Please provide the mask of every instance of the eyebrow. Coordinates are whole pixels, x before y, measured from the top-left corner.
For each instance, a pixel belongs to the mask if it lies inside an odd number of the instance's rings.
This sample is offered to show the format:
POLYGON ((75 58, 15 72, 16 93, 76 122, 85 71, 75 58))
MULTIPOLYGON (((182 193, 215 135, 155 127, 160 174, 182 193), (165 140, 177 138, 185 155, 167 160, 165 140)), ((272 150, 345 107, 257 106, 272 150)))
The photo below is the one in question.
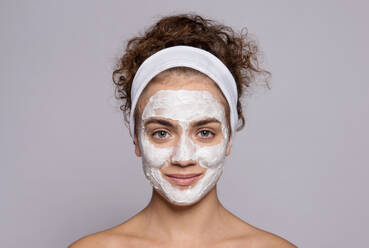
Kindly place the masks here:
POLYGON ((217 123, 221 124, 222 123, 218 120, 214 118, 210 118, 202 120, 195 122, 196 123, 192 126, 197 127, 209 124, 210 123, 217 123))
POLYGON ((147 120, 144 124, 145 126, 151 124, 159 124, 164 126, 171 127, 173 128, 174 126, 172 123, 166 120, 160 119, 150 118, 152 119, 147 120))

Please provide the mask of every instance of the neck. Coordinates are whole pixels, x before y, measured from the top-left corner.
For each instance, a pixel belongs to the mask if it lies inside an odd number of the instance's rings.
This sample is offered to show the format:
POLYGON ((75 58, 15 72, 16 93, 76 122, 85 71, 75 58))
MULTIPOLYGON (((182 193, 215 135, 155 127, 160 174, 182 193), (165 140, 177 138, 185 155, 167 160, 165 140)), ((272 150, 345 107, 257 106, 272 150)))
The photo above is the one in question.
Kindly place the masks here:
POLYGON ((189 206, 178 206, 170 203, 158 193, 154 189, 151 201, 143 211, 145 218, 145 225, 149 233, 155 237, 166 237, 171 240, 183 240, 201 238, 203 239, 206 233, 214 233, 214 229, 219 229, 226 211, 219 201, 217 195, 216 187, 214 187, 207 195, 198 202, 189 206))

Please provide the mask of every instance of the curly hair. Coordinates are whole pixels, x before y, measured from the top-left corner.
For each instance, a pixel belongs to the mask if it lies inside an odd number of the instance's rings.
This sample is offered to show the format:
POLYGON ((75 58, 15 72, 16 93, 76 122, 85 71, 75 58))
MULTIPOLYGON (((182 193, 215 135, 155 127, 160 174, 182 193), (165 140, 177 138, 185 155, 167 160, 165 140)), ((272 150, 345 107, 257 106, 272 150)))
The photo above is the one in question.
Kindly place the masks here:
POLYGON ((260 55, 259 48, 255 40, 250 38, 246 29, 242 29, 238 34, 231 27, 223 25, 212 20, 204 18, 198 15, 186 14, 165 17, 161 19, 147 30, 142 36, 135 37, 129 40, 126 46, 125 51, 112 75, 115 86, 115 96, 118 100, 122 100, 122 104, 119 108, 123 111, 125 122, 129 122, 128 117, 131 110, 131 88, 133 79, 139 67, 148 57, 162 49, 179 45, 184 45, 196 47, 207 51, 213 54, 225 64, 232 74, 237 84, 238 94, 237 111, 241 124, 237 130, 242 129, 245 124, 245 120, 242 110, 242 104, 240 100, 247 88, 256 81, 256 77, 260 75, 266 76, 263 80, 269 89, 269 78, 270 72, 260 68, 260 55))

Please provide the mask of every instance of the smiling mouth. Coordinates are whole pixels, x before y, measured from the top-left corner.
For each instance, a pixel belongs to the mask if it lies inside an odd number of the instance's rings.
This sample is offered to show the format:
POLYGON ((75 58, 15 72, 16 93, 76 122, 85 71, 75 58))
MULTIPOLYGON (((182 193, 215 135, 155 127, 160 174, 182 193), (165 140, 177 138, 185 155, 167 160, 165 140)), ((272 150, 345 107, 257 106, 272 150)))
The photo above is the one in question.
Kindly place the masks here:
POLYGON ((173 183, 180 186, 189 186, 196 182, 197 181, 202 177, 203 173, 194 173, 190 174, 165 174, 166 177, 173 183))

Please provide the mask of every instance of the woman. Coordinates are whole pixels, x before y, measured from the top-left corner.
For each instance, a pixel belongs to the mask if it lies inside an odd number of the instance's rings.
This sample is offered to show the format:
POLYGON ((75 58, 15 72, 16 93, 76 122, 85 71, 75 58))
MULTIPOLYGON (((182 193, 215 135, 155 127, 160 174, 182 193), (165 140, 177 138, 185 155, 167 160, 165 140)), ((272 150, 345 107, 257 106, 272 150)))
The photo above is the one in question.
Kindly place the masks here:
POLYGON ((253 83, 255 76, 268 73, 258 67, 257 46, 244 34, 237 34, 230 28, 195 15, 177 15, 161 19, 142 36, 131 39, 117 69, 112 73, 119 98, 123 100, 122 108, 128 121, 136 155, 141 157, 145 175, 153 187, 152 199, 145 209, 119 226, 85 237, 71 245, 72 248, 90 247, 296 247, 287 241, 273 234, 263 231, 248 224, 232 214, 222 206, 217 197, 216 183, 222 173, 224 159, 231 153, 231 142, 236 130, 245 126, 240 99, 245 89, 253 83))

